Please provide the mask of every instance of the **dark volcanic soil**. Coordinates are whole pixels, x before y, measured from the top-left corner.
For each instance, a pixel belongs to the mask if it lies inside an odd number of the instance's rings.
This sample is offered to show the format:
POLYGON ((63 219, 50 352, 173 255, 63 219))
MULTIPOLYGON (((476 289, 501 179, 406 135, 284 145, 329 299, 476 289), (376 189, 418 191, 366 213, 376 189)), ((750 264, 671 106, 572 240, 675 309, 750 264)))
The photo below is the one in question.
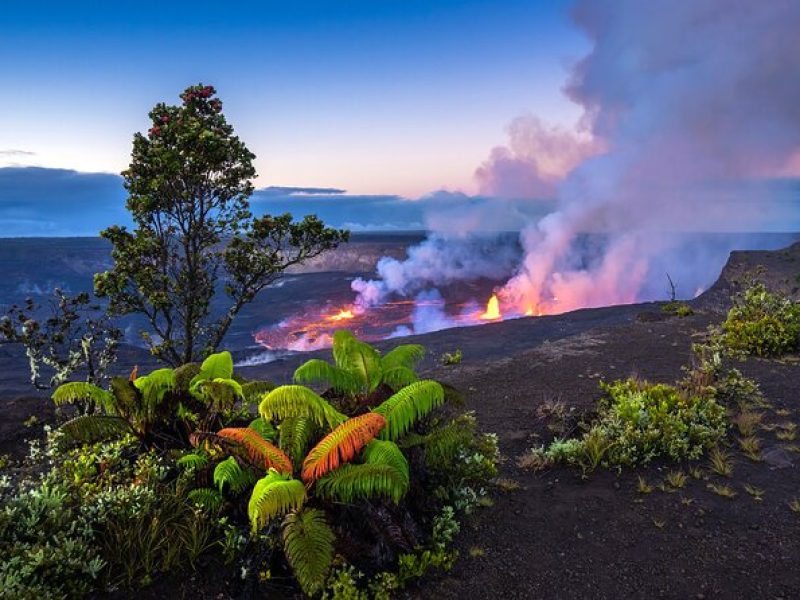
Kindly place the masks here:
MULTIPOLYGON (((451 573, 431 575, 408 592, 410 596, 429 598, 800 598, 800 516, 787 505, 800 494, 798 441, 779 441, 775 431, 759 431, 766 460, 754 463, 738 450, 733 432, 729 439, 735 467, 730 479, 715 475, 704 460, 697 464, 704 470, 700 479, 689 478, 681 490, 637 493, 638 475, 657 488, 671 469, 687 472, 689 465, 652 466, 636 470, 598 471, 583 479, 576 469, 555 468, 535 473, 517 467, 516 457, 553 438, 538 409, 546 402, 561 401, 578 413, 591 412, 599 395, 598 382, 635 375, 652 380, 672 382, 681 376, 681 367, 690 362, 690 348, 712 322, 719 322, 724 303, 719 292, 733 266, 770 264, 772 281, 792 283, 800 274, 800 244, 780 254, 737 254, 720 284, 694 303, 703 310, 690 318, 664 317, 654 305, 615 307, 445 331, 416 338, 431 350, 425 373, 456 385, 466 393, 468 407, 475 411, 483 430, 498 433, 503 460, 499 471, 507 489, 518 483, 519 489, 494 492, 494 507, 477 510, 464 525, 456 543, 462 556, 451 573), (441 367, 435 361, 442 351, 464 350, 463 364, 441 367), (713 482, 728 485, 737 493, 731 500, 717 495, 706 487, 713 482), (744 488, 748 484, 764 490, 763 500, 757 501, 744 488)), ((751 359, 738 367, 759 382, 771 408, 765 410, 764 423, 800 423, 800 356, 780 361, 751 359)), ((46 399, 30 399, 27 403, 7 402, 0 413, 0 452, 20 449, 20 422, 31 413, 49 417, 46 399)), ((216 597, 218 593, 188 579, 152 586, 161 596, 146 593, 138 597, 216 597)), ((296 364, 308 355, 245 370, 245 375, 287 381, 296 364)))

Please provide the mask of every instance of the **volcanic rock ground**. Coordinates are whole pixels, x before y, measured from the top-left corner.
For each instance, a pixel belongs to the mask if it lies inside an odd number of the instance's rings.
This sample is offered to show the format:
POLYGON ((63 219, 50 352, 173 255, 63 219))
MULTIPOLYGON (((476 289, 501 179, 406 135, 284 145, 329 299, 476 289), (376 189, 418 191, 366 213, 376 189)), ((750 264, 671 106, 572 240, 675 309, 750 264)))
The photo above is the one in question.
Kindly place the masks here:
MULTIPOLYGON (((687 465, 655 465, 635 470, 597 471, 584 478, 577 470, 559 467, 535 473, 517 467, 516 457, 553 438, 539 409, 545 402, 560 401, 579 414, 591 412, 599 395, 598 382, 635 375, 654 381, 672 382, 681 376, 681 367, 691 361, 691 344, 701 338, 708 325, 720 321, 730 293, 760 264, 768 268, 758 276, 798 298, 800 283, 800 244, 776 253, 734 253, 717 284, 693 303, 698 313, 687 318, 665 317, 654 304, 583 310, 565 315, 509 321, 472 328, 454 329, 403 340, 423 342, 430 351, 423 371, 464 390, 468 408, 475 411, 482 430, 498 433, 503 458, 499 469, 504 485, 492 492, 494 506, 478 510, 467 519, 456 542, 461 557, 451 573, 431 575, 406 592, 410 598, 800 598, 800 515, 789 508, 789 503, 800 496, 800 455, 793 451, 794 442, 777 440, 774 431, 760 431, 766 460, 755 463, 736 450, 735 436, 729 438, 735 466, 731 478, 718 477, 701 461, 702 479, 689 478, 684 488, 673 492, 655 490, 646 496, 637 492, 638 475, 656 487, 670 470, 687 469, 687 465), (438 364, 438 355, 461 347, 465 357, 461 364, 447 367, 438 364), (738 493, 733 499, 722 498, 706 488, 711 483, 726 483, 738 493), (746 483, 764 490, 763 500, 757 501, 744 490, 746 483)), ((771 407, 765 410, 764 423, 800 423, 800 356, 779 360, 750 359, 737 367, 758 381, 771 407)), ((0 417, 0 452, 22 452, 22 437, 35 435, 37 428, 27 429, 20 423, 32 414, 45 421, 53 417, 46 398, 15 398, 7 393, 0 417)), ((205 573, 179 580, 171 579, 137 597, 227 597, 224 586, 210 585, 205 573)), ((243 369, 247 377, 268 377, 284 383, 303 356, 243 369)))

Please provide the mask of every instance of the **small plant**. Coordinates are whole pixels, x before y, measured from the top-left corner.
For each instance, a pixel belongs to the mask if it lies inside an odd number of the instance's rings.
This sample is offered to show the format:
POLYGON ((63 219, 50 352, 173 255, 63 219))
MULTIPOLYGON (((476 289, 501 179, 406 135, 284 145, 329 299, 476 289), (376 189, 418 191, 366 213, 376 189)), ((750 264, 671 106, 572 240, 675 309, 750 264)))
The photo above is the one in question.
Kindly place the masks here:
POLYGON ((790 502, 788 504, 789 508, 794 512, 796 513, 800 513, 800 499, 795 498, 790 502))
POLYGON ((637 478, 637 492, 641 494, 649 494, 654 490, 653 486, 648 483, 644 477, 640 475, 637 478))
POLYGON ((749 484, 745 484, 744 487, 745 491, 751 496, 752 496, 755 501, 762 501, 765 491, 761 489, 749 484))
POLYGON ((763 419, 763 413, 745 409, 734 418, 733 421, 739 432, 742 436, 749 437, 755 434, 763 419))
POLYGON ((525 470, 535 471, 534 472, 542 470, 548 466, 550 462, 542 449, 532 449, 517 457, 516 462, 517 466, 525 470))
POLYGON ((443 353, 440 359, 441 364, 447 366, 456 365, 461 363, 463 358, 463 354, 461 349, 456 349, 453 353, 447 352, 443 353))
POLYGON ((702 468, 696 465, 693 465, 688 470, 689 474, 693 479, 698 480, 702 479, 705 475, 705 474, 702 468))
POLYGON ((735 498, 737 494, 734 489, 727 485, 713 483, 707 484, 707 488, 719 496, 724 497, 730 499, 735 498))
POLYGON ((744 438, 739 438, 738 441, 741 449, 747 457, 756 462, 763 460, 761 454, 761 441, 758 437, 752 436, 744 438))
POLYGON ((661 310, 663 313, 680 317, 687 317, 694 314, 694 310, 685 302, 674 300, 666 303, 661 306, 661 310))
POLYGON ((680 500, 682 505, 687 507, 691 506, 694 502, 694 499, 681 496, 680 500))
POLYGON ((687 480, 687 476, 681 471, 670 471, 667 475, 665 479, 667 484, 669 484, 672 488, 676 489, 680 489, 684 487, 687 480))
POLYGON ((714 447, 709 453, 709 464, 712 470, 720 476, 729 477, 733 474, 733 463, 730 454, 726 451, 718 447, 714 447))
POLYGON ((760 356, 777 356, 796 351, 800 346, 800 305, 783 296, 767 291, 763 284, 758 283, 734 297, 734 305, 730 310, 722 327, 722 338, 725 345, 732 350, 760 356))
POLYGON ((790 429, 788 430, 783 430, 777 431, 775 435, 778 440, 785 441, 794 441, 797 436, 796 429, 790 429))
POLYGON ((505 492, 511 492, 519 490, 521 487, 519 482, 515 480, 510 478, 501 477, 494 480, 494 484, 500 491, 505 492))

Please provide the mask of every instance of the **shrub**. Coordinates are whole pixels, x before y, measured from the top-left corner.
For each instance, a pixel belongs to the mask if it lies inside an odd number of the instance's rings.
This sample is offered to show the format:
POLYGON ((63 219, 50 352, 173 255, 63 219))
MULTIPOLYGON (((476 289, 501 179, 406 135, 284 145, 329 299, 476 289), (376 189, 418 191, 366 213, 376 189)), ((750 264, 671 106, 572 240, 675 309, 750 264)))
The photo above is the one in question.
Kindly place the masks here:
POLYGON ((763 284, 756 284, 734 297, 734 304, 722 326, 722 341, 729 350, 762 356, 777 356, 800 349, 800 305, 783 296, 768 292, 763 284))
POLYGON ((661 306, 661 311, 666 314, 674 315, 680 317, 686 317, 694 314, 694 310, 685 302, 673 300, 666 303, 661 306))
POLYGON ((601 465, 628 465, 643 464, 660 457, 677 461, 697 459, 725 435, 727 427, 725 409, 710 396, 692 393, 666 384, 654 384, 633 379, 601 385, 606 394, 599 407, 597 418, 580 438, 554 441, 543 453, 549 461, 581 465, 586 471, 601 465))

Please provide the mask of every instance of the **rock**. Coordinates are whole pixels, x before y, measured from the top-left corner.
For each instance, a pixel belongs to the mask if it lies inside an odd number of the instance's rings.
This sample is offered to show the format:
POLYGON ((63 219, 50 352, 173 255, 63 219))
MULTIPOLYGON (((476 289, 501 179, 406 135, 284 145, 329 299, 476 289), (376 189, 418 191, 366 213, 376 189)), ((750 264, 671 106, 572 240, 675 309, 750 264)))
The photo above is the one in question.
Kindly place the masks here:
POLYGON ((763 451, 762 456, 764 462, 774 469, 793 467, 794 464, 790 456, 784 448, 780 446, 775 446, 763 451))

